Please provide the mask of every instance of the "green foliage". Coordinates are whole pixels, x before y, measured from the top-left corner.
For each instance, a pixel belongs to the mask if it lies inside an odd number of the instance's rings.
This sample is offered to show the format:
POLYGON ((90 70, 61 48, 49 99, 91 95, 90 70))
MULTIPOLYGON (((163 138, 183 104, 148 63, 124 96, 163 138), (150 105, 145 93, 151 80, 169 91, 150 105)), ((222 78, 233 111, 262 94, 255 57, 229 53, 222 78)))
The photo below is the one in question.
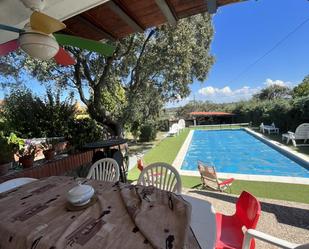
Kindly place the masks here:
POLYGON ((142 125, 140 131, 140 135, 139 137, 141 142, 146 142, 153 141, 156 137, 157 132, 157 128, 155 124, 153 123, 147 123, 149 124, 142 125))
POLYGON ((272 100, 277 99, 286 98, 290 97, 291 93, 291 91, 289 87, 277 85, 275 84, 276 85, 271 85, 263 89, 258 93, 254 95, 254 98, 261 100, 272 100))
POLYGON ((13 158, 13 148, 9 143, 8 138, 3 135, 3 133, 0 133, 0 165, 3 164, 8 163, 6 162, 11 162, 13 158))
POLYGON ((309 96, 305 97, 292 99, 276 98, 272 100, 259 100, 254 98, 248 101, 241 101, 234 103, 218 104, 206 102, 190 102, 183 107, 179 108, 177 113, 178 117, 189 117, 188 113, 195 111, 221 111, 230 112, 236 114, 233 121, 241 123, 243 122, 247 123, 252 122, 253 125, 258 126, 263 122, 265 124, 271 124, 273 121, 278 128, 283 132, 290 130, 294 131, 296 127, 302 123, 309 122, 309 96))
POLYGON ((23 148, 24 144, 24 140, 17 137, 16 134, 12 133, 11 133, 9 137, 7 137, 2 133, 4 132, 0 132, 0 164, 2 164, 13 161, 13 153, 22 148, 23 148))
POLYGON ((29 89, 23 88, 19 88, 12 91, 9 95, 5 97, 5 101, 3 107, 3 113, 6 123, 6 127, 24 137, 47 137, 62 136, 68 132, 68 124, 74 117, 75 107, 71 97, 66 98, 63 102, 59 91, 54 92, 50 89, 47 90, 45 98, 42 99, 34 95, 29 89))
POLYGON ((302 83, 297 86, 293 89, 293 96, 294 98, 301 97, 309 96, 309 75, 307 76, 303 79, 302 83))
POLYGON ((68 139, 73 148, 77 150, 81 150, 86 143, 93 142, 97 141, 104 138, 103 129, 98 125, 96 121, 95 121, 90 118, 86 118, 86 119, 73 120, 69 125, 68 139))
POLYGON ((189 85, 193 83, 193 78, 202 81, 206 79, 209 71, 214 62, 214 58, 210 53, 210 46, 213 35, 213 29, 210 15, 204 14, 180 20, 176 26, 164 25, 151 30, 147 29, 144 33, 135 33, 128 37, 114 42, 115 52, 112 56, 107 58, 99 54, 70 47, 66 47, 76 59, 77 63, 74 67, 62 67, 51 61, 42 61, 30 59, 22 53, 18 54, 13 53, 0 59, 4 66, 0 68, 0 72, 5 75, 12 75, 17 76, 31 73, 36 79, 47 84, 53 84, 66 89, 77 89, 81 99, 87 107, 89 115, 107 129, 113 135, 120 135, 123 126, 131 124, 136 121, 140 123, 151 120, 157 119, 161 109, 167 101, 181 98, 189 95, 190 90, 189 85))
POLYGON ((137 121, 134 121, 131 126, 130 130, 135 140, 136 141, 140 134, 140 128, 141 124, 137 121))

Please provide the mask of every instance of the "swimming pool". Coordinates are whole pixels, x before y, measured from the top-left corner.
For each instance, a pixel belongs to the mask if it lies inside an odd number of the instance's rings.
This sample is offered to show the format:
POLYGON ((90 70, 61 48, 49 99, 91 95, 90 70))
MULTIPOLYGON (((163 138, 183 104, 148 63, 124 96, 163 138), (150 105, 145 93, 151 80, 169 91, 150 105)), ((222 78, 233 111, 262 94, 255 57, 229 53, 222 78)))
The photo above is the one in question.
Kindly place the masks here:
POLYGON ((296 177, 302 177, 309 178, 309 171, 305 166, 291 159, 248 133, 244 130, 213 130, 209 131, 201 130, 195 130, 193 134, 192 140, 181 167, 181 170, 197 171, 197 161, 199 160, 212 163, 216 168, 217 172, 224 173, 233 173, 240 174, 261 175, 283 176, 296 177))

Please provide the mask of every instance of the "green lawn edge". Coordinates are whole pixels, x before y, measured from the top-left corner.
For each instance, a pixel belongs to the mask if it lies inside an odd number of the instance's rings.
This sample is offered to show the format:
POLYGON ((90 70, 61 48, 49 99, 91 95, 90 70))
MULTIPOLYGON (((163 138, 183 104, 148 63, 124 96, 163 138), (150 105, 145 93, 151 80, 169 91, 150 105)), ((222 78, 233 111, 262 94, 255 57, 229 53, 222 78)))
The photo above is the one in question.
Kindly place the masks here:
MULTIPOLYGON (((232 190, 231 194, 239 195, 243 191, 247 191, 251 193, 257 197, 281 200, 300 202, 309 204, 309 186, 300 184, 293 184, 269 182, 249 181, 239 180, 235 180, 232 186, 232 190)), ((172 137, 168 137, 163 140, 156 146, 145 154, 143 158, 145 165, 156 162, 164 162, 172 164, 178 153, 190 130, 191 129, 187 128, 182 131, 178 136, 172 137)), ((189 176, 181 176, 182 180, 183 187, 188 188, 200 188, 199 184, 201 183, 199 177, 189 176)), ((131 181, 136 181, 140 173, 140 171, 135 167, 129 171, 128 178, 131 181)))

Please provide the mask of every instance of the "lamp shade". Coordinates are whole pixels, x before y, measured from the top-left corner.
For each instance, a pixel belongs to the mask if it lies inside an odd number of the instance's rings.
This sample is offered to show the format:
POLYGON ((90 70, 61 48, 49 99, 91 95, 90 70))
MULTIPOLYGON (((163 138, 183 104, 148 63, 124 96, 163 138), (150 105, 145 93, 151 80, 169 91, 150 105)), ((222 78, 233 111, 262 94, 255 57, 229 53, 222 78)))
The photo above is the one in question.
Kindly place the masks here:
POLYGON ((50 59, 54 57, 57 53, 59 49, 59 45, 55 39, 52 35, 47 35, 39 33, 30 32, 26 32, 26 33, 21 34, 19 38, 19 43, 22 50, 32 57, 44 60, 50 59))

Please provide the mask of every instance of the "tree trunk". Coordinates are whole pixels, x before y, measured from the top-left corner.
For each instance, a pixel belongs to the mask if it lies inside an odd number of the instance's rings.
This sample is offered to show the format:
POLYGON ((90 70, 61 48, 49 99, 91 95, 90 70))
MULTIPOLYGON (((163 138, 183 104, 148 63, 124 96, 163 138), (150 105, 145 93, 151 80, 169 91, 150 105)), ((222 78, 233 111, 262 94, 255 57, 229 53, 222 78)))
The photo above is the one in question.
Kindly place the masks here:
POLYGON ((111 117, 106 116, 103 111, 100 111, 100 108, 96 108, 91 103, 88 107, 88 112, 91 118, 95 120, 100 124, 106 128, 108 132, 111 137, 122 138, 123 136, 123 127, 121 122, 115 121, 111 119, 111 117))

